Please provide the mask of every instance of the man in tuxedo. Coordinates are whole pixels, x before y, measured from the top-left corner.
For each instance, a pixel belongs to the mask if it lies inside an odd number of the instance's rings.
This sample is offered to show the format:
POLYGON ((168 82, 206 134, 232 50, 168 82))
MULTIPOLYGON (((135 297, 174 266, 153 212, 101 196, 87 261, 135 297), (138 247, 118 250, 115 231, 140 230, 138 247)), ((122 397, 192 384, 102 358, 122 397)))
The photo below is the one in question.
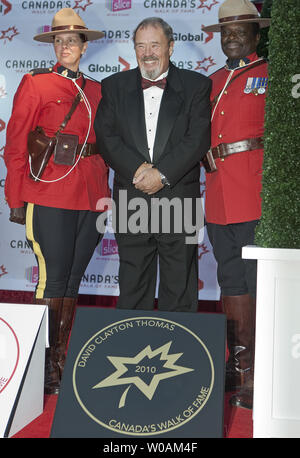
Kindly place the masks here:
POLYGON ((200 205, 200 188, 199 184, 200 162, 210 145, 210 97, 211 83, 209 79, 195 72, 176 68, 170 61, 174 45, 172 28, 162 19, 156 17, 144 19, 136 28, 133 38, 138 68, 112 75, 102 81, 102 96, 94 124, 98 146, 104 159, 114 171, 114 190, 113 194, 117 218, 115 233, 120 257, 119 279, 120 293, 117 308, 153 310, 154 304, 158 263, 159 271, 158 310, 196 312, 198 305, 198 283, 197 236, 192 243, 186 241, 193 227, 197 233, 195 216, 200 205), (128 224, 124 231, 124 218, 128 224), (133 211, 139 206, 140 211, 133 211), (177 211, 181 208, 180 217, 177 211))

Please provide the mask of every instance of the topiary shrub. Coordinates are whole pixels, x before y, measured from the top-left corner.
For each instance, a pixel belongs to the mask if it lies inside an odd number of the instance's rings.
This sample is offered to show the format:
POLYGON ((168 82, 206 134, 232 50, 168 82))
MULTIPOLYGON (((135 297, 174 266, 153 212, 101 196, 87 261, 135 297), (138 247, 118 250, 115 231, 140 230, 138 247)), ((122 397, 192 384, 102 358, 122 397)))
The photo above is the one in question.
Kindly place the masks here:
POLYGON ((269 82, 268 95, 266 103, 264 144, 264 157, 262 183, 262 215, 260 223, 257 227, 255 243, 260 246, 270 248, 300 248, 300 144, 299 125, 300 103, 300 53, 299 49, 300 37, 300 15, 299 0, 273 0, 271 15, 272 23, 269 32, 269 82))
MULTIPOLYGON (((257 48, 257 53, 258 55, 263 57, 268 58, 269 37, 268 36, 269 31, 269 27, 268 27, 261 29, 260 34, 261 36, 260 41, 257 48)), ((273 0, 264 0, 261 11, 261 17, 269 18, 271 17, 271 13, 272 5, 273 0)))

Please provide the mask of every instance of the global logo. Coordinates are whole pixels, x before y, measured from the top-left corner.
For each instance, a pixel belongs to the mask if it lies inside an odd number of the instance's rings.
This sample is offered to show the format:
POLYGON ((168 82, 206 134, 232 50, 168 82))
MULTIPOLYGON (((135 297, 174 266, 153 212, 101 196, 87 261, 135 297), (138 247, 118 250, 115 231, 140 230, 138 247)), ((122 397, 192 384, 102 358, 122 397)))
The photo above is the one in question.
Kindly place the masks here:
POLYGON ((10 12, 12 8, 12 4, 7 0, 0 0, 0 13, 4 15, 5 15, 10 12))
POLYGON ((89 64, 88 68, 89 72, 93 73, 95 72, 104 73, 108 73, 108 74, 112 73, 116 73, 121 71, 125 71, 130 69, 130 64, 126 60, 119 56, 118 60, 120 64, 112 65, 107 64, 103 65, 95 64, 93 63, 89 64))
POLYGON ((209 33, 202 31, 198 34, 194 34, 189 32, 182 32, 178 33, 174 32, 173 36, 175 41, 192 42, 204 42, 204 44, 208 43, 213 37, 213 33, 209 32, 209 33))

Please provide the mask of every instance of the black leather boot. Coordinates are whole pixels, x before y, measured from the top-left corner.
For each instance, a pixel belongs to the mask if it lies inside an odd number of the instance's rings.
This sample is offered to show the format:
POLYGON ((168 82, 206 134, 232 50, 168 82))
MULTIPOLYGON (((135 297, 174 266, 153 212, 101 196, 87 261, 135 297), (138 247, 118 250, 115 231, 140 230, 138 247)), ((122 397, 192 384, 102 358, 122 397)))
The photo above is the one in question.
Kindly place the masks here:
POLYGON ((230 405, 252 409, 253 403, 253 387, 254 365, 255 341, 255 301, 249 294, 237 296, 223 296, 223 310, 227 317, 227 345, 229 353, 229 357, 226 366, 226 391, 239 391, 230 398, 230 405))
POLYGON ((58 363, 58 357, 57 353, 56 344, 58 337, 63 298, 49 298, 35 299, 36 304, 48 305, 49 328, 49 348, 46 348, 45 363, 45 373, 44 388, 45 394, 58 394, 60 385, 60 371, 58 363))
POLYGON ((70 331, 72 326, 74 315, 75 310, 77 302, 77 298, 68 297, 64 297, 63 300, 62 309, 60 319, 60 323, 56 345, 56 351, 58 358, 58 363, 61 379, 64 368, 69 338, 70 331))

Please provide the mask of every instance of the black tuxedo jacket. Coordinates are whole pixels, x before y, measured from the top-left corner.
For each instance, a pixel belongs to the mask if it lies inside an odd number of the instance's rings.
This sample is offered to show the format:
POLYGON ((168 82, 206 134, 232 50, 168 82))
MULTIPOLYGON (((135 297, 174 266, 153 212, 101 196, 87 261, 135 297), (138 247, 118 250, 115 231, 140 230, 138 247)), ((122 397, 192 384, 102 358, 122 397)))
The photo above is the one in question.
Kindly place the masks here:
MULTIPOLYGON (((170 184, 154 195, 154 197, 182 198, 187 197, 192 198, 200 196, 200 161, 210 146, 210 97, 211 83, 210 79, 193 71, 179 69, 170 63, 167 79, 167 84, 162 97, 158 119, 152 162, 161 173, 166 176, 170 184)), ((114 200, 118 203, 118 191, 125 188, 128 193, 128 198, 138 197, 151 198, 146 194, 136 189, 132 183, 133 177, 139 166, 146 161, 151 163, 148 148, 145 121, 143 91, 141 87, 141 75, 138 67, 132 70, 115 74, 106 78, 102 82, 102 97, 97 112, 94 125, 99 150, 105 161, 115 171, 114 182, 114 200)))

